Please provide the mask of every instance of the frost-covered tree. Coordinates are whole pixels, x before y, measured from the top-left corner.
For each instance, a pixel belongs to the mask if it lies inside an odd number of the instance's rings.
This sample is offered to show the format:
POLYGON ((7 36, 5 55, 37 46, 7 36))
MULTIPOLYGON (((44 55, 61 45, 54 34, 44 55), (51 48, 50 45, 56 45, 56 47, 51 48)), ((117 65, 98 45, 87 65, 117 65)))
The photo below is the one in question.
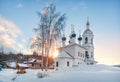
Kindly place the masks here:
MULTIPOLYGON (((54 4, 50 4, 49 6, 44 7, 44 8, 42 12, 37 12, 38 16, 40 17, 40 21, 38 25, 40 26, 38 28, 34 28, 34 30, 36 34, 33 41, 31 45, 31 48, 36 48, 38 52, 42 54, 42 56, 46 55, 44 56, 48 57, 50 54, 50 49, 52 46, 52 45, 56 43, 57 39, 61 37, 61 33, 64 29, 65 28, 66 18, 65 14, 62 14, 61 16, 60 12, 56 12, 56 6, 54 4)), ((48 60, 46 60, 46 69, 47 71, 48 61, 48 60)), ((43 67, 43 62, 42 64, 41 66, 43 67)), ((42 62, 43 60, 43 59, 42 57, 42 62)))

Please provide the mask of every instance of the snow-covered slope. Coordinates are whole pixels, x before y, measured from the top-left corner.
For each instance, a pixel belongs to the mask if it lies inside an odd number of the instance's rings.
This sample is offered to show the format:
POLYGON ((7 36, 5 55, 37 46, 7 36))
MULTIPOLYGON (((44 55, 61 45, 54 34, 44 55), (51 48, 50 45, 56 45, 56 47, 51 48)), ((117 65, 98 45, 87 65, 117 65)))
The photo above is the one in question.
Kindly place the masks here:
POLYGON ((57 71, 55 70, 49 70, 48 72, 48 76, 43 78, 39 78, 38 79, 37 74, 40 70, 33 70, 29 69, 25 70, 28 72, 25 74, 17 75, 16 72, 18 70, 7 69, 3 69, 3 71, 0 71, 0 82, 13 82, 13 79, 14 81, 15 82, 120 82, 120 69, 119 67, 115 67, 104 65, 81 65, 78 67, 70 68, 66 68, 58 69, 57 71), (15 78, 15 81, 14 79, 15 78))

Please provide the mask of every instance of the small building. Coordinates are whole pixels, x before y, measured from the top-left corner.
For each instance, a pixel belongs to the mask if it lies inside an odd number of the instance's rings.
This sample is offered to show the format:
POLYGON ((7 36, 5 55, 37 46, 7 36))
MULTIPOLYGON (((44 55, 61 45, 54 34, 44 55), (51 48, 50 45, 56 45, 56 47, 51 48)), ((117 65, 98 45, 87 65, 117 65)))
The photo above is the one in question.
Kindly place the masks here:
POLYGON ((40 69, 41 67, 41 60, 38 58, 34 59, 32 59, 29 61, 25 63, 30 67, 28 68, 35 69, 40 69))

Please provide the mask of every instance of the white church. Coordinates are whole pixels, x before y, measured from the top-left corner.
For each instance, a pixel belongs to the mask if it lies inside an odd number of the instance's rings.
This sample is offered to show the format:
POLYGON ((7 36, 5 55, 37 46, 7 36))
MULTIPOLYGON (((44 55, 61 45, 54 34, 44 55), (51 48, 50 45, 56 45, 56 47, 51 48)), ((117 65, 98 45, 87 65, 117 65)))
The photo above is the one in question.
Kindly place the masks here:
POLYGON ((59 53, 57 57, 55 58, 55 62, 54 64, 55 68, 59 68, 70 67, 74 67, 78 66, 83 63, 89 65, 91 65, 97 63, 94 59, 94 46, 93 41, 94 35, 90 28, 90 24, 88 20, 87 19, 86 28, 82 35, 80 34, 82 33, 79 33, 79 37, 76 37, 76 34, 74 30, 72 30, 69 39, 70 37, 69 42, 69 43, 70 44, 66 45, 66 39, 65 35, 63 35, 62 40, 62 47, 59 48, 59 53))

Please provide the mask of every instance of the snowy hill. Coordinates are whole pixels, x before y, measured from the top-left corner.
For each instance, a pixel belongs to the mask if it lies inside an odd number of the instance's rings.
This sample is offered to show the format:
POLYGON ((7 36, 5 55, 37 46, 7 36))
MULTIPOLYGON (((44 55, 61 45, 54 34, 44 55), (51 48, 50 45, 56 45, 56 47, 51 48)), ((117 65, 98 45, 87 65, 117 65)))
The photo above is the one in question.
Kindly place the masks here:
POLYGON ((40 70, 33 70, 29 69, 25 70, 28 72, 25 74, 17 75, 16 72, 18 70, 7 69, 3 69, 3 71, 0 71, 0 82, 13 82, 12 78, 13 79, 15 78, 14 82, 120 82, 120 68, 118 67, 109 66, 105 65, 81 65, 78 67, 66 68, 58 69, 57 71, 55 70, 49 70, 48 72, 48 76, 43 78, 39 78, 38 79, 37 74, 40 70))

